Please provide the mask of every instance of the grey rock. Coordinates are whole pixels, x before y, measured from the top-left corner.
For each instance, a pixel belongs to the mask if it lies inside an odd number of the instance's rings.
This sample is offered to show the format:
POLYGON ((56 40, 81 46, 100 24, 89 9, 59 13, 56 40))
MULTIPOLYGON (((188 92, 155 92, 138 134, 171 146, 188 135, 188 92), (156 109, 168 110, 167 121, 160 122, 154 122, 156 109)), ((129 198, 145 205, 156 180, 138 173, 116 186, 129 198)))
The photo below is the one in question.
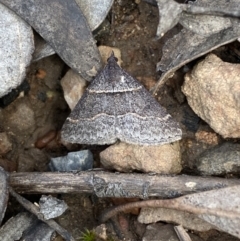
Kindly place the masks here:
POLYGON ((89 26, 92 31, 96 29, 103 21, 106 17, 113 3, 113 0, 101 0, 103 1, 95 0, 88 1, 82 0, 76 0, 76 2, 80 7, 83 13, 87 20, 89 26))
POLYGON ((7 174, 1 166, 0 169, 0 226, 4 217, 8 202, 9 193, 8 191, 9 187, 8 182, 8 176, 7 174))
POLYGON ((27 241, 52 241, 55 236, 55 230, 45 223, 40 221, 38 221, 32 225, 23 235, 22 240, 27 241))
POLYGON ((215 147, 202 153, 197 159, 196 163, 196 167, 199 172, 204 175, 214 175, 235 174, 239 174, 240 172, 240 144, 224 143, 223 145, 215 147))
POLYGON ((52 158, 51 159, 49 166, 52 171, 58 171, 62 172, 67 171, 84 171, 92 168, 93 164, 93 157, 92 153, 88 150, 82 150, 84 151, 73 152, 69 152, 67 155, 67 156, 52 158))
POLYGON ((68 207, 66 203, 64 201, 51 196, 52 195, 45 196, 47 195, 42 195, 39 201, 40 213, 44 215, 44 219, 48 220, 54 218, 58 217, 64 213, 67 209, 68 207))
POLYGON ((13 11, 28 23, 45 39, 64 61, 69 66, 77 72, 84 78, 90 81, 94 75, 93 74, 93 70, 100 70, 102 65, 100 57, 96 44, 86 20, 81 10, 75 1, 53 0, 52 1, 42 0, 40 5, 38 2, 29 0, 27 1, 13 1, 1 0, 2 3, 13 11))
POLYGON ((0 42, 1 48, 0 52, 1 58, 0 73, 1 71, 0 80, 0 97, 2 97, 21 84, 24 79, 26 75, 26 68, 30 63, 34 49, 33 32, 30 26, 23 20, 13 12, 6 7, 2 4, 0 4, 0 9, 1 13, 0 18, 1 25, 0 30, 1 35, 0 42))
POLYGON ((0 232, 0 239, 1 241, 18 240, 22 237, 23 232, 29 228, 36 220, 36 217, 27 212, 23 212, 16 215, 16 216, 11 218, 1 227, 0 232))
POLYGON ((167 224, 169 225, 157 224, 151 224, 146 227, 146 231, 142 239, 142 241, 151 241, 155 240, 162 241, 179 241, 177 235, 174 230, 173 225, 167 224))
POLYGON ((240 138, 240 69, 239 64, 233 64, 225 62, 213 54, 210 54, 201 62, 196 65, 191 73, 186 73, 185 80, 182 90, 186 96, 189 104, 195 113, 210 125, 214 130, 225 138, 229 137, 234 138, 240 138))
POLYGON ((121 142, 109 147, 100 153, 100 160, 102 164, 105 168, 112 169, 122 172, 127 172, 136 170, 144 172, 152 172, 164 174, 175 174, 180 172, 182 168, 181 165, 181 158, 179 142, 176 142, 172 144, 168 144, 155 146, 142 146, 129 144, 121 142))
POLYGON ((223 16, 205 15, 198 14, 195 15, 183 12, 181 17, 180 20, 180 24, 184 27, 190 30, 195 34, 201 35, 207 37, 208 37, 225 29, 232 27, 232 24, 230 18, 222 17, 223 16))

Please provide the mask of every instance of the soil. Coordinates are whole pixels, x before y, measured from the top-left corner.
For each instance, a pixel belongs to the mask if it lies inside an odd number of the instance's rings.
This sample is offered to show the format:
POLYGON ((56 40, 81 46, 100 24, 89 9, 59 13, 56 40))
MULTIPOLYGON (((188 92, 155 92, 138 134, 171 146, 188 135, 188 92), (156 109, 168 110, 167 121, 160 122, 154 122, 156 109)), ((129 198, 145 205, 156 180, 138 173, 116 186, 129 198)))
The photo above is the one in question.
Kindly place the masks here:
MULTIPOLYGON (((6 171, 31 172, 36 171, 41 172, 49 170, 48 165, 50 157, 65 155, 68 151, 60 142, 59 135, 62 126, 70 111, 64 99, 60 80, 69 68, 56 54, 29 65, 25 86, 16 99, 0 110, 0 129, 8 133, 13 149, 2 158, 6 171)), ((96 35, 97 45, 105 45, 120 48, 123 62, 122 67, 132 75, 137 78, 150 90, 159 78, 159 73, 156 72, 156 63, 161 59, 161 51, 164 41, 168 38, 168 34, 161 40, 156 40, 156 33, 159 17, 157 7, 142 1, 119 0, 115 2, 111 11, 108 16, 109 28, 105 31, 96 35)), ((187 104, 180 88, 183 81, 183 72, 179 71, 174 78, 169 80, 165 87, 160 90, 156 98, 181 125, 185 134, 182 144, 184 173, 192 172, 194 156, 214 144, 201 144, 194 142, 194 135, 199 126, 206 127, 206 124, 200 121, 187 104)), ((56 220, 78 240, 82 235, 85 229, 91 230, 98 225, 98 216, 103 209, 110 204, 113 200, 100 200, 93 196, 80 194, 76 195, 64 194, 59 197, 67 203, 70 208, 56 220)), ((134 214, 123 214, 107 224, 108 234, 115 240, 139 240, 146 226, 137 222, 134 214)), ((200 234, 196 234, 206 240, 237 240, 237 239, 216 231, 200 234)), ((10 199, 4 222, 22 209, 17 205, 15 200, 10 199)), ((100 151, 107 147, 90 147, 96 160, 100 151)), ((89 148, 85 146, 75 145, 71 150, 79 150, 89 148)), ((35 202, 39 199, 38 195, 31 195, 28 199, 35 202)), ((62 240, 59 236, 54 240, 62 240)), ((96 161, 95 168, 99 165, 96 161)))

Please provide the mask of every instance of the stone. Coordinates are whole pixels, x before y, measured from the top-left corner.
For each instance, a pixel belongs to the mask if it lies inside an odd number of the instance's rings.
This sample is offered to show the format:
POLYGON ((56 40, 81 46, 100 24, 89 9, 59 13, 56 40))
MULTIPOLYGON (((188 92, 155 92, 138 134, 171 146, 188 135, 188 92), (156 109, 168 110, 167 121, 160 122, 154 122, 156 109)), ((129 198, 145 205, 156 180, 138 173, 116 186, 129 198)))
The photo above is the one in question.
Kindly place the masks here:
POLYGON ((216 227, 203 220, 199 218, 195 215, 187 212, 177 210, 162 208, 142 208, 140 213, 138 217, 138 221, 141 223, 145 223, 146 224, 158 222, 160 221, 165 222, 173 222, 183 226, 185 228, 201 232, 207 231, 215 228, 216 227))
POLYGON ((118 60, 118 65, 121 66, 123 61, 122 61, 121 57, 121 53, 120 49, 113 47, 111 47, 102 45, 98 47, 102 60, 104 64, 107 64, 107 60, 113 51, 115 56, 118 60))
POLYGON ((197 159, 195 164, 198 171, 203 175, 215 175, 236 174, 240 175, 240 144, 235 143, 225 143, 220 146, 217 146, 211 149, 207 150, 201 154, 199 156, 197 159))
POLYGON ((0 155, 3 155, 7 153, 11 150, 12 150, 12 144, 9 139, 6 133, 7 132, 1 132, 0 135, 0 155))
POLYGON ((4 123, 5 128, 9 128, 14 134, 18 133, 20 136, 20 133, 24 136, 29 134, 33 132, 35 128, 35 118, 33 109, 32 109, 30 104, 27 103, 24 99, 25 98, 21 98, 16 100, 15 105, 11 105, 7 106, 4 110, 4 119, 5 125, 4 123))
POLYGON ((172 144, 168 144, 155 146, 146 146, 134 145, 121 142, 109 147, 100 153, 100 159, 101 163, 105 168, 110 169, 116 170, 122 172, 136 171, 147 172, 151 172, 163 174, 175 174, 180 173, 181 169, 181 157, 179 141, 172 144))
POLYGON ((209 129, 211 128, 205 128, 201 126, 200 127, 195 134, 195 137, 198 142, 202 142, 210 145, 215 145, 219 144, 220 140, 219 136, 212 130, 209 129))
POLYGON ((239 138, 240 136, 240 65, 224 62, 214 54, 209 54, 204 60, 197 64, 191 72, 185 75, 185 81, 182 87, 182 91, 186 96, 189 104, 195 113, 211 126, 213 130, 221 135, 225 138, 239 138))
POLYGON ((146 227, 146 231, 143 236, 142 241, 151 241, 155 240, 162 241, 179 241, 177 235, 174 230, 173 225, 167 224, 169 225, 164 225, 159 223, 157 224, 151 224, 146 227))
POLYGON ((31 62, 32 54, 34 50, 34 40, 33 31, 30 25, 28 25, 25 21, 12 11, 3 4, 0 4, 0 12, 1 10, 0 20, 1 24, 0 31, 1 36, 0 41, 1 46, 0 53, 1 58, 0 73, 1 71, 0 80, 0 98, 7 94, 12 90, 18 87, 23 81, 26 76, 26 69, 31 62))
POLYGON ((57 171, 61 172, 68 171, 84 171, 92 168, 93 166, 93 154, 88 150, 81 150, 83 151, 74 152, 70 152, 65 156, 53 158, 51 158, 51 160, 49 164, 51 171, 57 171))
MULTIPOLYGON (((142 239, 142 241, 156 241, 154 240, 161 241, 178 241, 180 240, 174 230, 174 226, 172 224, 168 224, 164 225, 160 223, 154 223, 156 224, 151 224, 147 226, 146 231, 142 239)), ((202 239, 195 235, 190 233, 188 233, 192 241, 202 241, 202 239)))
POLYGON ((61 85, 63 89, 64 93, 64 97, 69 106, 70 109, 73 110, 79 100, 82 96, 86 86, 86 80, 84 80, 81 76, 71 69, 70 69, 61 80, 61 85))
MULTIPOLYGON (((71 69, 70 69, 61 80, 61 85, 63 89, 64 93, 64 97, 70 109, 73 110, 76 105, 82 96, 85 90, 87 83, 87 81, 81 77, 81 76, 71 69)), ((121 59, 121 53, 119 49, 118 48, 114 48, 107 46, 100 46, 98 47, 103 63, 107 64, 107 59, 113 50, 115 55, 118 59, 118 63, 121 67, 122 60, 121 59)))
POLYGON ((18 165, 16 161, 14 160, 9 160, 4 158, 0 158, 0 166, 7 172, 16 172, 18 167, 18 165))
POLYGON ((50 195, 46 196, 47 195, 42 195, 39 201, 39 213, 41 213, 43 215, 45 220, 47 220, 55 218, 60 216, 68 209, 68 205, 64 202, 64 200, 57 199, 57 198, 50 195))

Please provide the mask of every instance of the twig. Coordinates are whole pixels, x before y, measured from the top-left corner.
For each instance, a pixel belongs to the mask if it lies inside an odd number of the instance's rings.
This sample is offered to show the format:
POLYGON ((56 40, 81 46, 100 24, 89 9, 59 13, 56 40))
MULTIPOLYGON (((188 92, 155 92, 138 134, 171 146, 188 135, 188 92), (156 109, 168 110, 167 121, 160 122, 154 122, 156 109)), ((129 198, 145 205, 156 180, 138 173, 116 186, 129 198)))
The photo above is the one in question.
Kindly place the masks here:
POLYGON ((75 240, 69 232, 63 228, 57 223, 53 220, 45 220, 39 210, 39 208, 23 197, 18 194, 10 187, 9 186, 9 191, 12 196, 16 198, 16 199, 24 208, 38 217, 38 219, 39 219, 47 224, 63 237, 65 240, 70 241, 75 241, 75 240))
POLYGON ((103 213, 100 218, 100 222, 105 222, 109 219, 117 214, 117 213, 126 211, 127 210, 135 208, 144 208, 148 207, 155 208, 165 208, 183 211, 186 211, 195 214, 210 214, 215 216, 219 216, 231 218, 238 218, 240 215, 240 213, 231 211, 227 211, 218 209, 214 209, 202 207, 200 206, 196 207, 192 205, 183 203, 182 200, 183 197, 179 197, 181 198, 177 198, 169 200, 161 200, 157 199, 151 200, 140 201, 124 204, 116 207, 110 208, 103 212, 103 213))
POLYGON ((75 173, 35 173, 9 173, 9 185, 17 191, 15 192, 28 194, 39 193, 92 193, 99 197, 119 197, 130 198, 135 197, 143 199, 148 199, 151 197, 168 198, 172 198, 194 193, 226 187, 240 184, 240 179, 231 179, 212 177, 204 177, 183 175, 167 176, 168 175, 125 173, 114 173, 113 172, 95 171, 86 171, 75 173))
POLYGON ((175 226, 174 229, 180 241, 192 241, 192 240, 188 234, 185 230, 181 225, 177 225, 179 226, 175 226))

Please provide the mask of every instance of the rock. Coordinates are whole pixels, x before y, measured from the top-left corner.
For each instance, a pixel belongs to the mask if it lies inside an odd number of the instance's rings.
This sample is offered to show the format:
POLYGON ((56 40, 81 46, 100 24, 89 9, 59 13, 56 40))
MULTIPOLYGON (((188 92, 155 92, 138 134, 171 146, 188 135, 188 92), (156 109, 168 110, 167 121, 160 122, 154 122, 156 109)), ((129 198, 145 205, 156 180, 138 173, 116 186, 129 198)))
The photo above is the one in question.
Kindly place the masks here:
POLYGON ((223 145, 215 147, 202 153, 197 159, 196 164, 195 164, 198 171, 203 175, 216 175, 235 174, 239 174, 240 166, 240 144, 224 143, 223 145))
POLYGON ((0 20, 1 24, 0 29, 1 38, 0 39, 1 48, 0 52, 1 58, 0 73, 1 71, 0 80, 0 97, 5 95, 18 86, 22 83, 26 75, 26 67, 30 64, 34 48, 33 31, 30 25, 28 25, 25 21, 12 11, 4 5, 0 3, 0 12, 1 10, 0 20))
POLYGON ((118 63, 121 67, 122 62, 121 55, 121 51, 117 48, 106 46, 101 45, 101 46, 98 47, 103 63, 106 64, 107 62, 107 60, 110 56, 113 50, 114 53, 114 56, 118 59, 118 63))
MULTIPOLYGON (((157 224, 152 224, 148 225, 145 233, 142 239, 142 241, 153 241, 157 240, 160 241, 178 241, 180 240, 174 230, 174 226, 169 224, 165 225, 159 223, 155 223, 157 224)), ((201 241, 202 239, 197 236, 190 233, 189 232, 189 236, 190 236, 192 241, 201 241)))
MULTIPOLYGON (((84 79, 71 69, 70 69, 63 78, 62 77, 61 83, 64 93, 64 97, 69 106, 72 111, 73 109, 82 96, 85 90, 86 84, 87 86, 87 81, 84 79)), ((121 53, 119 49, 106 46, 99 46, 99 51, 103 61, 106 65, 107 61, 107 60, 113 50, 115 55, 118 59, 118 64, 122 65, 121 64, 122 62, 121 57, 121 53)))
POLYGON ((102 240, 107 240, 107 231, 106 233, 107 229, 106 224, 102 224, 98 226, 97 226, 94 230, 96 234, 96 236, 102 240))
POLYGON ((173 222, 181 225, 185 228, 201 232, 210 230, 215 228, 216 227, 199 218, 195 215, 187 212, 162 208, 142 208, 139 216, 138 217, 138 221, 141 223, 146 223, 144 224, 159 222, 157 221, 169 222, 173 222))
POLYGON ((47 146, 48 144, 49 143, 56 138, 58 133, 57 132, 57 131, 52 130, 48 132, 37 140, 35 143, 35 147, 41 149, 47 146))
POLYGON ((10 142, 8 137, 6 133, 5 132, 1 132, 3 133, 0 133, 0 155, 4 155, 5 154, 11 150, 12 150, 12 143, 10 142))
POLYGON ((65 156, 53 158, 51 158, 51 160, 49 164, 51 171, 58 171, 62 172, 67 171, 84 171, 92 168, 93 166, 93 154, 88 150, 81 150, 83 151, 74 152, 70 152, 65 156))
POLYGON ((8 159, 6 159, 0 158, 0 166, 4 168, 4 170, 8 172, 12 172, 17 171, 17 166, 18 166, 16 161, 11 160, 10 162, 8 159))
POLYGON ((11 218, 6 222, 4 224, 1 228, 0 231, 0 240, 20 240, 24 232, 24 231, 28 230, 33 223, 37 224, 36 223, 37 219, 36 216, 33 215, 28 212, 20 212, 15 216, 11 218))
POLYGON ((41 213, 44 217, 45 220, 47 220, 55 218, 60 216, 68 209, 68 205, 64 202, 64 200, 57 199, 57 198, 50 195, 46 196, 47 195, 42 195, 39 201, 39 209, 40 207, 39 213, 41 213))
POLYGON ((10 105, 4 109, 4 120, 5 124, 4 125, 5 129, 8 128, 16 135, 16 134, 25 136, 33 132, 35 128, 35 119, 34 112, 31 107, 24 99, 25 98, 19 98, 21 99, 17 99, 15 103, 11 105, 10 105))
POLYGON ((209 129, 211 128, 203 128, 201 125, 200 127, 196 133, 195 132, 195 137, 198 142, 202 142, 207 144, 215 146, 215 145, 219 144, 220 140, 219 136, 213 131, 209 129))
POLYGON ((109 147, 100 153, 100 160, 102 164, 105 168, 112 169, 122 172, 127 172, 137 170, 143 172, 151 172, 165 174, 175 174, 180 172, 182 168, 181 165, 181 156, 179 142, 176 142, 169 144, 154 146, 146 146, 134 145, 121 142, 113 145, 109 147))
POLYGON ((182 91, 186 96, 189 104, 196 114, 209 124, 212 128, 215 131, 224 137, 239 138, 240 136, 240 84, 240 65, 224 62, 219 58, 211 53, 201 62, 196 65, 191 73, 187 73, 185 76, 185 81, 182 87, 182 91))
POLYGON ((61 84, 64 92, 64 97, 70 108, 72 110, 75 106, 81 97, 83 93, 85 90, 86 84, 86 80, 85 80, 79 75, 71 69, 70 69, 61 80, 61 84))
POLYGON ((156 83, 156 79, 155 81, 154 77, 142 76, 137 76, 136 78, 146 89, 150 91, 155 85, 156 83))

